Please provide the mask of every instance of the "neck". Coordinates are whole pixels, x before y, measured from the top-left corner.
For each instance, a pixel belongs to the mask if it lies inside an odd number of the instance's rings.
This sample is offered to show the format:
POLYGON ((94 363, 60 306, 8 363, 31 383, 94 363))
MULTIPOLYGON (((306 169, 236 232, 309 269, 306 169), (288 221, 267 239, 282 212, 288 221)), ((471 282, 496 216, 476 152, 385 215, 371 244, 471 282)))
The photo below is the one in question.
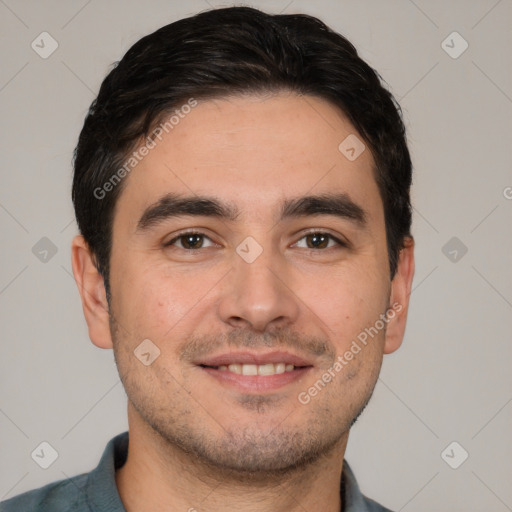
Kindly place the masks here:
POLYGON ((322 510, 326 512, 338 512, 342 510, 340 496, 340 485, 343 459, 348 439, 348 431, 326 455, 306 466, 272 474, 242 474, 209 466, 193 455, 185 453, 178 447, 171 445, 143 421, 129 405, 128 409, 129 429, 129 451, 126 463, 116 471, 116 484, 122 501, 127 512, 157 512, 171 510, 181 510, 191 512, 210 511, 285 512, 297 512, 307 510, 322 510))

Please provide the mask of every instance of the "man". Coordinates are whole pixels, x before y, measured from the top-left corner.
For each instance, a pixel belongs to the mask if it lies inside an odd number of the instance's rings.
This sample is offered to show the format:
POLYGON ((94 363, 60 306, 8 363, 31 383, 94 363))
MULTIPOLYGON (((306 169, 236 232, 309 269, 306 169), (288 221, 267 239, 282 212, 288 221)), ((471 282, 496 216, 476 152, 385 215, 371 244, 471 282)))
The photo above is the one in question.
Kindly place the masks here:
POLYGON ((390 510, 363 496, 344 456, 350 429, 371 398, 384 356, 398 349, 403 339, 414 267, 410 201, 411 163, 399 108, 374 71, 360 59, 351 43, 315 18, 303 15, 269 15, 247 7, 215 9, 168 25, 138 41, 106 77, 86 119, 75 151, 73 198, 80 234, 72 242, 72 264, 92 342, 100 348, 113 348, 117 367, 128 397, 129 431, 111 439, 96 470, 25 493, 2 503, 3 511, 292 511, 360 512, 390 510))

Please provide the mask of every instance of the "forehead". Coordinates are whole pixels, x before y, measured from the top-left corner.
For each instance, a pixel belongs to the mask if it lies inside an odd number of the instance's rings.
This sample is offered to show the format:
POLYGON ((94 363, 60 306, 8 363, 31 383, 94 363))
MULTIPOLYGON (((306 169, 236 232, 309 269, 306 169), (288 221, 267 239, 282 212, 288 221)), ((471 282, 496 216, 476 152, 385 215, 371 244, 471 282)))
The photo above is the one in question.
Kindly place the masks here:
POLYGON ((153 147, 129 173, 118 201, 114 222, 136 222, 136 215, 169 192, 189 195, 215 195, 239 206, 240 218, 248 217, 255 219, 267 214, 275 214, 285 198, 337 191, 350 194, 351 198, 369 206, 370 217, 377 213, 370 210, 381 203, 373 172, 374 162, 370 151, 366 149, 355 159, 349 159, 343 151, 346 139, 353 145, 359 140, 361 145, 354 148, 359 152, 362 146, 362 139, 341 111, 326 100, 314 97, 280 93, 269 96, 240 96, 198 102, 195 107, 181 111, 181 115, 174 117, 172 127, 155 139, 153 147))

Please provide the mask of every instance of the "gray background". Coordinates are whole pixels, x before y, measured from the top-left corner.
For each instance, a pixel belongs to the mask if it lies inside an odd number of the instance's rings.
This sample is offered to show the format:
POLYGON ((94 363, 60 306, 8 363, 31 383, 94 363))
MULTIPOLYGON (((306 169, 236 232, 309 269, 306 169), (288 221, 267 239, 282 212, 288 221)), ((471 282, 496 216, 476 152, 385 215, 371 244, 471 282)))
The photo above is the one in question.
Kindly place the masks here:
MULTIPOLYGON (((386 358, 372 401, 351 432, 347 456, 365 493, 396 511, 512 511, 512 443, 512 385, 510 376, 512 285, 511 258, 512 183, 511 164, 512 87, 510 49, 512 45, 512 2, 508 0, 435 1, 413 0, 319 1, 253 1, 254 6, 274 12, 315 14, 352 41, 366 60, 380 72, 403 107, 415 170, 413 193, 417 268, 412 292, 409 322, 402 349, 386 358), (465 52, 453 59, 441 44, 455 30, 470 44, 465 52), (451 467, 461 462, 462 448, 470 455, 456 470, 451 467), (454 440, 461 446, 443 452, 454 440)), ((112 352, 96 348, 89 340, 70 263, 70 242, 76 231, 70 196, 72 153, 87 109, 110 67, 136 40, 165 24, 212 6, 228 5, 210 1, 86 2, 0 0, 0 40, 1 164, 0 215, 2 255, 0 274, 1 341, 0 450, 0 500, 52 481, 88 471, 95 467, 108 439, 127 428, 125 393, 117 375, 112 352), (58 451, 58 459, 47 469, 40 468, 30 455, 45 440, 58 451), (50 57, 43 59, 30 46, 46 30, 60 45, 50 57), (44 236, 51 240, 58 252, 45 254, 47 241, 39 242, 44 236)), ((452 35, 445 44, 452 53, 461 52, 463 41, 452 35)))

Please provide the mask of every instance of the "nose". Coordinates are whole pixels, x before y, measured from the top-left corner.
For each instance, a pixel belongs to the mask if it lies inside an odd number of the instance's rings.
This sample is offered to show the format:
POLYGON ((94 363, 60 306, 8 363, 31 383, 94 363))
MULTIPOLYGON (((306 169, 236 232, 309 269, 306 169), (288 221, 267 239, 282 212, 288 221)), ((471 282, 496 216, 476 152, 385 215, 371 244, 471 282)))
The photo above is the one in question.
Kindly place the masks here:
POLYGON ((300 300, 294 292, 293 284, 290 280, 291 273, 287 272, 286 263, 276 254, 269 250, 264 250, 251 264, 235 253, 233 259, 233 270, 225 277, 228 281, 223 290, 221 299, 218 306, 218 313, 222 321, 235 328, 248 328, 259 332, 293 325, 297 320, 300 309, 300 300))

